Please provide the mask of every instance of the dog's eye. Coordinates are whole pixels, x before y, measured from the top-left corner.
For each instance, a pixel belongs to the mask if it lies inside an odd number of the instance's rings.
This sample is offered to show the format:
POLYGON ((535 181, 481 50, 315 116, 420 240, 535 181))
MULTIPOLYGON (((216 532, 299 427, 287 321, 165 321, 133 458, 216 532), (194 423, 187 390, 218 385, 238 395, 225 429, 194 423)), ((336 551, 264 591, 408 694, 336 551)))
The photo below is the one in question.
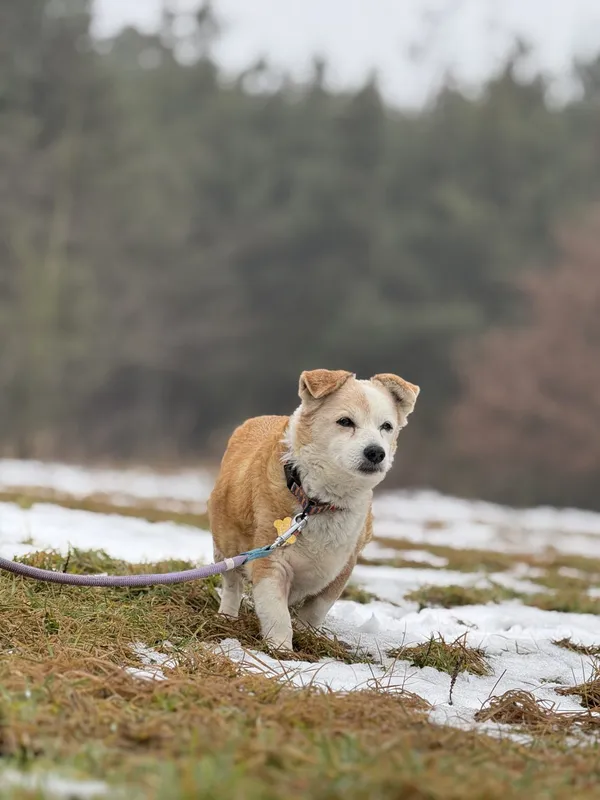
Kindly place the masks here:
POLYGON ((381 430, 387 432, 391 432, 393 429, 392 423, 386 422, 384 423, 383 423, 380 429, 381 430))
POLYGON ((354 428, 355 427, 355 423, 348 417, 344 417, 337 420, 337 424, 341 426, 342 427, 350 428, 354 428))

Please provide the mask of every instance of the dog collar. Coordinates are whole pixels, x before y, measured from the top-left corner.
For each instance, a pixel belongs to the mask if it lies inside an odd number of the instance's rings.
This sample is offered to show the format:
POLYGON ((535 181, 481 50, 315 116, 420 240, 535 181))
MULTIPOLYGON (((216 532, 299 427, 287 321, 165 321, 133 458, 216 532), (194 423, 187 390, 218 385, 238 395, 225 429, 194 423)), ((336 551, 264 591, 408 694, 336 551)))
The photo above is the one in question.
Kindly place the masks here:
POLYGON ((332 503, 325 503, 309 497, 302 487, 301 480, 296 467, 289 462, 284 464, 284 470, 288 489, 296 498, 300 503, 303 515, 310 516, 320 514, 326 511, 335 511, 340 509, 332 503))

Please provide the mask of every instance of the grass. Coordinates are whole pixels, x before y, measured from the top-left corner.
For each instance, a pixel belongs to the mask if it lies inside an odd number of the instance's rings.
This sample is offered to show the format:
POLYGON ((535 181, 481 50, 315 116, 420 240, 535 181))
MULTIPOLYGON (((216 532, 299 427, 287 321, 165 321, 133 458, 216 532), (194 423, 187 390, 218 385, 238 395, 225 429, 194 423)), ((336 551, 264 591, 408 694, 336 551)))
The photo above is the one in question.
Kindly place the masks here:
MULTIPOLYGON (((244 615, 239 623, 229 623, 216 616, 216 587, 212 581, 143 589, 66 588, 0 575, 0 751, 3 768, 68 775, 110 782, 110 797, 118 797, 117 787, 134 800, 207 800, 220 796, 241 800, 270 800, 291 795, 306 800, 360 800, 367 796, 382 800, 503 799, 507 796, 576 800, 600 796, 598 751, 591 746, 568 750, 562 738, 546 739, 527 747, 476 733, 437 726, 427 720, 428 704, 408 692, 394 694, 376 690, 343 694, 296 688, 261 674, 249 674, 206 646, 234 630, 245 643, 255 645, 256 630, 244 615), (130 643, 137 641, 178 657, 166 680, 136 680, 122 668, 141 666, 130 643)), ((74 552, 67 568, 80 572, 140 572, 149 566, 129 566, 100 554, 74 552)), ((302 646, 315 658, 328 652, 324 641, 308 631, 302 646)), ((26 560, 40 567, 64 568, 64 559, 52 554, 37 554, 26 560)), ((21 800, 41 795, 1 786, 2 800, 21 800)), ((156 572, 184 565, 167 562, 151 566, 156 572)))
POLYGON ((374 600, 379 600, 377 596, 355 584, 351 583, 346 585, 340 599, 353 601, 362 604, 367 604, 374 600))
MULTIPOLYGON (((244 646, 269 653, 261 637, 257 618, 247 603, 242 604, 239 618, 234 620, 217 614, 219 599, 216 589, 220 579, 215 577, 207 580, 190 582, 171 587, 161 586, 121 589, 108 589, 80 588, 76 590, 78 606, 77 615, 92 601, 106 610, 105 618, 114 629, 125 626, 129 613, 140 628, 140 638, 147 643, 170 641, 181 649, 196 641, 215 642, 225 638, 237 638, 244 646)), ((133 565, 112 558, 102 552, 73 550, 67 558, 51 553, 36 553, 22 560, 37 567, 86 574, 102 573, 133 574, 189 569, 192 565, 183 561, 168 561, 152 565, 145 564, 133 565)), ((362 651, 354 649, 337 638, 301 628, 294 633, 295 658, 307 661, 317 661, 323 658, 333 658, 348 663, 363 662, 369 658, 362 651)), ((22 588, 28 593, 30 609, 40 595, 44 600, 44 633, 58 633, 65 625, 70 627, 75 613, 66 608, 61 618, 62 603, 72 604, 70 589, 29 582, 22 588), (47 596, 53 599, 51 611, 46 603, 47 596)), ((132 640, 128 639, 119 651, 121 660, 125 659, 132 640)), ((0 630, 0 646, 8 637, 7 629, 4 625, 0 630)), ((0 614, 4 610, 0 600, 0 614)))
POLYGON ((455 585, 438 586, 432 585, 426 585, 410 592, 405 596, 405 600, 418 603, 420 610, 429 607, 440 607, 449 608, 458 606, 473 605, 502 602, 502 601, 519 597, 517 593, 503 587, 495 585, 483 588, 467 587, 455 585))
MULTIPOLYGON (((572 732, 576 729, 587 732, 600 730, 600 717, 585 713, 557 712, 554 704, 536 699, 531 693, 519 690, 511 690, 498 697, 492 697, 484 705, 480 711, 476 712, 475 719, 480 722, 492 722, 520 727, 539 735, 572 732)), ((562 694, 574 693, 572 691, 558 690, 562 694)))
MULTIPOLYGON (((247 609, 237 623, 216 616, 217 596, 214 581, 138 589, 66 588, 0 575, 0 753, 3 767, 25 771, 33 770, 107 781, 138 799, 187 800, 223 796, 248 800, 270 800, 289 795, 320 800, 405 797, 425 800, 503 798, 523 791, 532 797, 577 799, 597 796, 598 760, 592 747, 568 752, 561 738, 527 747, 469 732, 440 727, 427 721, 427 703, 409 693, 392 694, 376 690, 337 695, 312 688, 298 689, 260 674, 250 674, 206 647, 224 636, 237 635, 247 646, 259 646, 255 618, 247 609), (142 666, 130 644, 137 641, 176 656, 176 665, 163 681, 137 680, 122 668, 142 666)), ((459 641, 443 645, 438 639, 413 658, 450 670, 467 669, 477 674, 486 667, 482 655, 459 641)), ((101 554, 75 551, 67 569, 79 572, 141 572, 149 565, 127 565, 101 554)), ((349 657, 342 643, 328 642, 309 631, 300 642, 306 658, 349 657)), ((64 558, 40 552, 26 560, 40 567, 65 568, 64 558)), ((1 788, 0 797, 13 800, 38 796, 22 790, 1 788)), ((156 572, 185 565, 167 561, 151 567, 156 572)))
POLYGON ((565 613, 592 614, 596 615, 600 613, 600 599, 594 598, 590 598, 585 592, 570 590, 560 590, 553 593, 547 593, 532 596, 526 595, 522 598, 526 603, 548 611, 557 611, 565 613))
POLYGON ((559 688, 557 692, 562 695, 574 695, 579 696, 582 706, 590 710, 600 711, 600 669, 597 667, 592 675, 587 681, 572 687, 559 688))
POLYGON ((466 646, 466 637, 462 636, 450 643, 446 642, 440 634, 436 637, 431 637, 428 642, 415 646, 399 648, 389 651, 388 656, 401 660, 406 660, 416 667, 431 667, 454 676, 464 671, 479 676, 489 675, 491 671, 485 657, 484 651, 478 648, 474 648, 466 646))
MULTIPOLYGON (((264 651, 253 611, 245 605, 237 622, 217 616, 217 580, 164 587, 133 589, 70 588, 34 583, 0 573, 0 800, 38 800, 43 794, 2 786, 2 768, 105 780, 111 785, 108 797, 130 794, 132 800, 212 800, 216 795, 241 800, 271 800, 292 794, 303 800, 407 799, 412 800, 493 800, 526 795, 531 800, 580 800, 600 797, 600 750, 590 738, 573 747, 569 738, 574 731, 596 730, 596 718, 586 710, 600 708, 600 675, 576 687, 557 691, 578 696, 584 708, 576 714, 558 714, 553 706, 521 691, 490 698, 478 713, 479 721, 517 726, 530 734, 529 745, 430 723, 427 702, 407 692, 387 693, 379 689, 345 694, 297 688, 263 674, 251 674, 215 653, 212 646, 225 637, 234 637, 253 650, 264 651), (164 670, 168 680, 138 680, 123 669, 144 667, 131 646, 135 641, 176 657, 174 669, 164 670)), ((481 590, 459 586, 425 587, 409 595, 421 605, 451 606, 516 599, 571 610, 597 607, 587 596, 586 579, 558 574, 561 565, 577 569, 593 580, 599 564, 572 557, 530 561, 543 570, 550 593, 527 597, 495 585, 481 590)), ((484 653, 460 640, 446 642, 439 636, 420 646, 392 651, 391 656, 456 674, 488 669, 484 653)), ((100 553, 73 552, 68 562, 56 554, 40 553, 26 559, 34 565, 78 572, 134 573, 186 568, 188 564, 128 565, 100 553)), ((366 658, 337 639, 306 631, 295 635, 297 657, 314 662, 326 656, 352 663, 366 658)), ((458 551, 452 570, 461 559, 466 571, 511 569, 522 557, 458 551)), ((136 506, 125 511, 151 520, 156 511, 172 521, 174 513, 136 506)), ((596 654, 564 640, 556 644, 589 655, 596 654)), ((90 498, 71 506, 93 510, 90 498)), ((445 558, 449 549, 427 547, 445 558)), ((123 507, 110 506, 110 512, 123 513, 123 507)))
POLYGON ((535 594, 521 593, 492 583, 492 585, 480 588, 451 585, 440 586, 434 585, 425 585, 405 595, 405 600, 418 603, 420 610, 430 607, 438 607, 449 608, 462 606, 504 602, 510 600, 518 600, 524 604, 546 610, 567 613, 590 614, 600 614, 600 599, 589 597, 585 591, 566 590, 535 594))
POLYGON ((554 641, 555 645, 565 649, 585 655, 594 656, 600 655, 600 646, 586 646, 572 642, 571 638, 563 638, 563 639, 554 641))

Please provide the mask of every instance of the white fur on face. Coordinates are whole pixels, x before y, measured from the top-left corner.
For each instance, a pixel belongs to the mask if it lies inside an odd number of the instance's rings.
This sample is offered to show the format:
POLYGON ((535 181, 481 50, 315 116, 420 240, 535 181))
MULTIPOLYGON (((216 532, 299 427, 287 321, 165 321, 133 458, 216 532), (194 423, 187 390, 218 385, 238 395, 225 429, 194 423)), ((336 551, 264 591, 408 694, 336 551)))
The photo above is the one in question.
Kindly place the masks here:
POLYGON ((397 404, 389 391, 369 381, 350 379, 337 391, 322 400, 310 400, 296 411, 291 420, 288 444, 293 458, 306 474, 308 490, 310 484, 316 495, 325 499, 323 487, 327 488, 329 495, 340 497, 362 490, 368 491, 381 482, 392 465, 397 434, 406 421, 399 413, 397 404), (364 451, 371 446, 382 447, 385 455, 376 471, 368 473, 363 471, 368 462, 364 451), (352 427, 343 427, 337 422, 345 417, 354 423, 352 427), (393 426, 391 431, 386 431, 386 424, 393 426))

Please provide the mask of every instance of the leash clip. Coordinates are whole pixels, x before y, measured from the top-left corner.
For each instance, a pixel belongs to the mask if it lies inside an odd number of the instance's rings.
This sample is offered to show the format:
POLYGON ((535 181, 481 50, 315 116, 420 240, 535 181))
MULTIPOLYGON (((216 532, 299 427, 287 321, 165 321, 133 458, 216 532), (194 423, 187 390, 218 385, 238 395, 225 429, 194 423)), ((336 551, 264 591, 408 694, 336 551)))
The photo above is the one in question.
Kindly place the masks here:
POLYGON ((272 550, 279 548, 285 545, 291 537, 292 537, 297 533, 301 532, 305 526, 308 518, 306 512, 300 512, 294 516, 292 523, 288 530, 276 538, 274 542, 270 545, 269 549, 272 550))

